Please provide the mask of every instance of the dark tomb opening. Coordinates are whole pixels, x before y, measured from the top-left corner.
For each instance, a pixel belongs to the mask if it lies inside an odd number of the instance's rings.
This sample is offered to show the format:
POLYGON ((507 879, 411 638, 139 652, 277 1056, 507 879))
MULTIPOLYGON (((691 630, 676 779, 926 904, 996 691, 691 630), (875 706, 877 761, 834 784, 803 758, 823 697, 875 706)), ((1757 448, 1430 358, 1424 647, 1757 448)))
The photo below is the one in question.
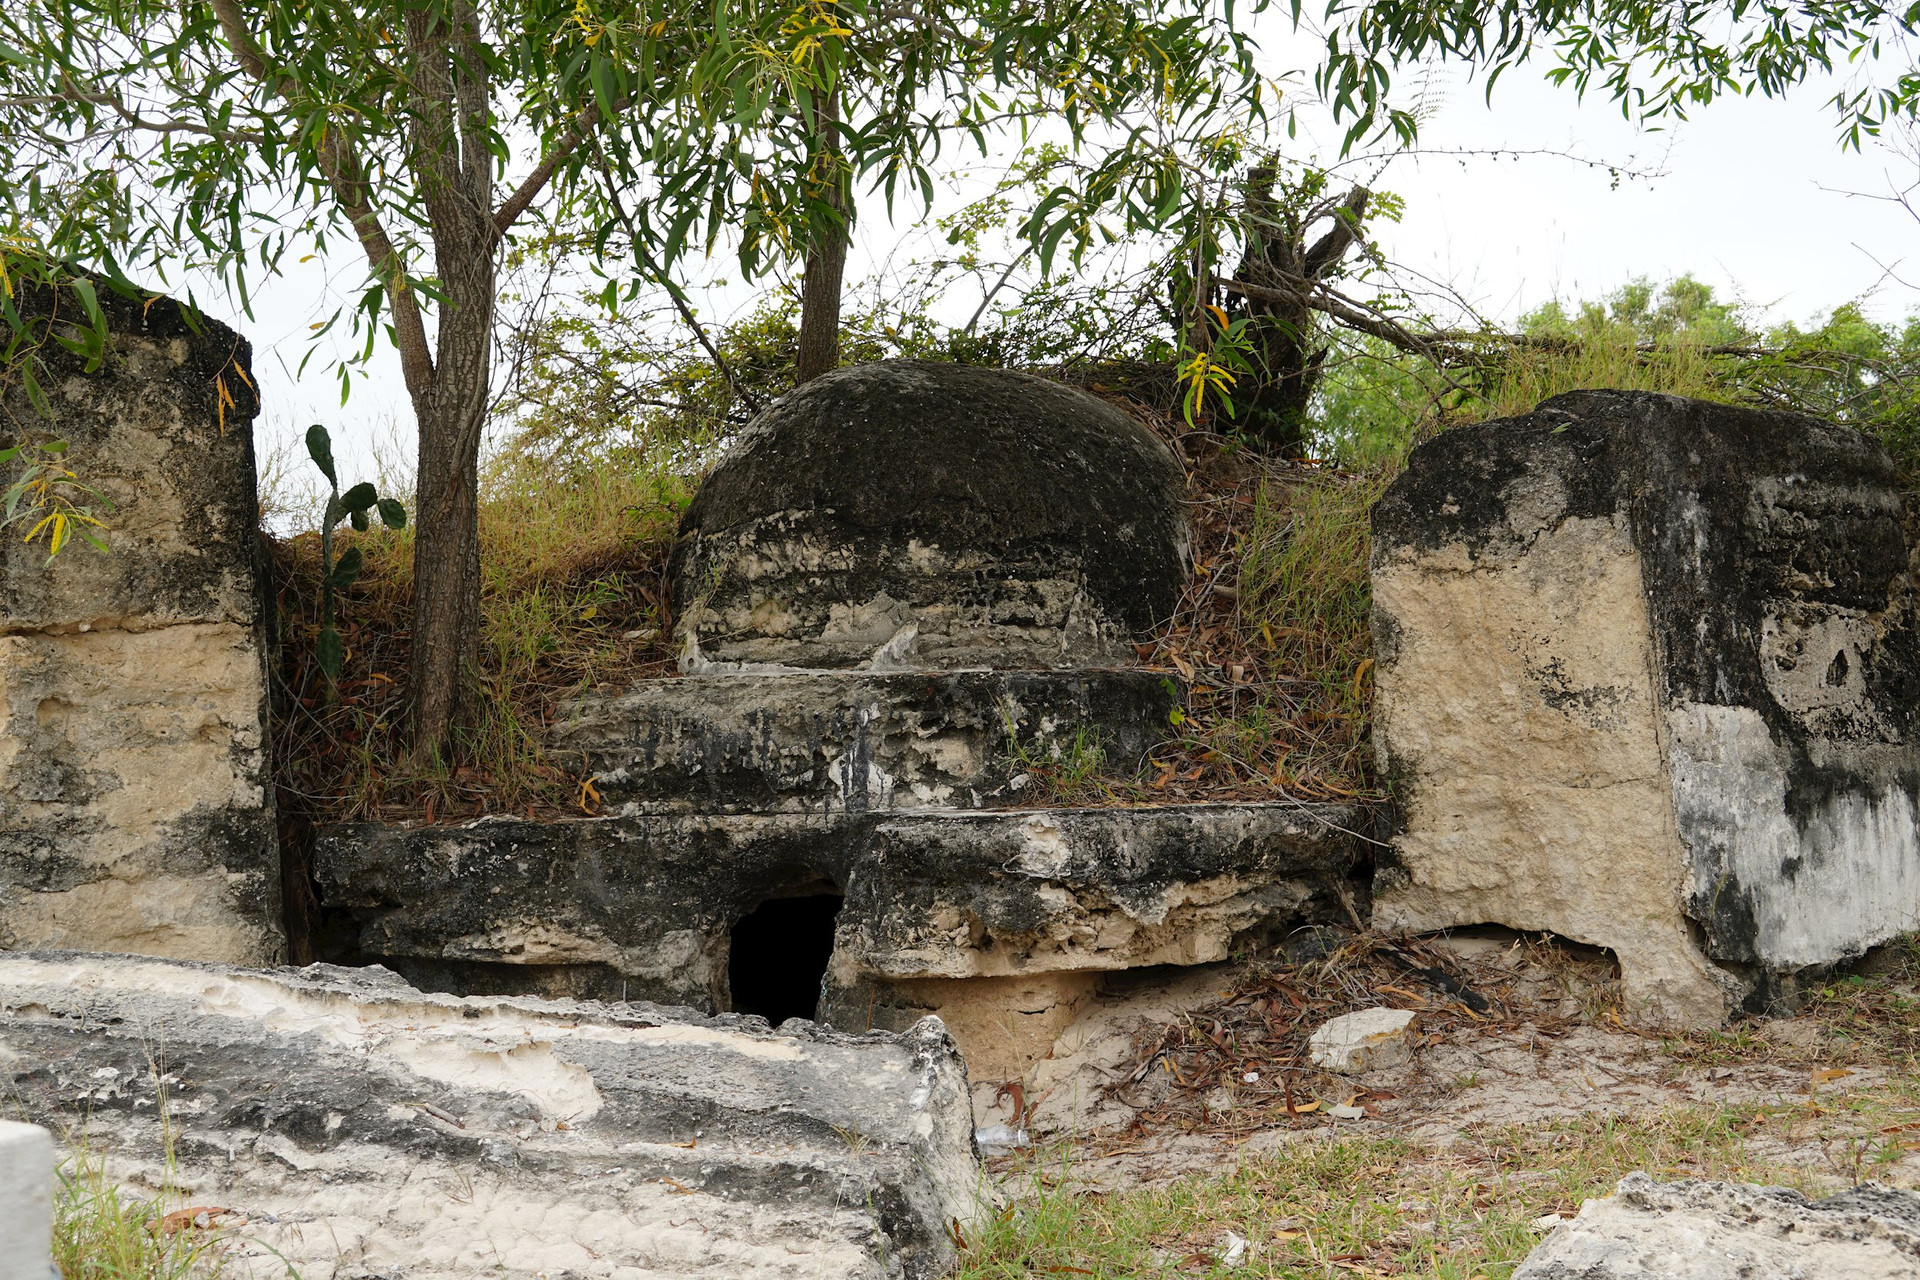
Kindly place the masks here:
POLYGON ((733 1012, 761 1015, 775 1026, 792 1017, 814 1019, 834 941, 835 921, 843 900, 840 894, 821 893, 768 899, 742 918, 731 932, 728 978, 733 1012))

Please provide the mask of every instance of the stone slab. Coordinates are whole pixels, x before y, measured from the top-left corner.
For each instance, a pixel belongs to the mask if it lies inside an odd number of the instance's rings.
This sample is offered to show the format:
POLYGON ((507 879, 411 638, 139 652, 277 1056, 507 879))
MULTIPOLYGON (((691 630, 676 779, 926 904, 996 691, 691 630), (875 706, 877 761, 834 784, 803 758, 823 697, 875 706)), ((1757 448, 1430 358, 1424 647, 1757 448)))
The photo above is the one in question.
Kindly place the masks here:
POLYGON ((1376 881, 1377 924, 1422 931, 1482 923, 1557 933, 1617 953, 1632 1013, 1648 1022, 1714 1024, 1735 1006, 1757 1011, 1791 1000, 1799 984, 1920 922, 1920 634, 1916 634, 1904 488, 1886 452, 1856 432, 1806 418, 1642 393, 1580 392, 1554 398, 1527 416, 1452 429, 1417 449, 1373 513, 1377 749, 1403 813, 1403 830, 1376 881))
POLYGON ((1700 1181, 1657 1182, 1643 1172, 1623 1178, 1611 1196, 1587 1202, 1573 1221, 1555 1228, 1514 1273, 1513 1280, 1828 1280, 1907 1280, 1920 1274, 1920 1196, 1869 1183, 1816 1201, 1782 1188, 1700 1181))
POLYGON ((898 1035, 847 1036, 796 1022, 774 1035, 759 1020, 703 1018, 685 1010, 525 998, 462 999, 419 992, 384 970, 250 970, 119 956, 0 953, 0 1073, 30 1115, 80 1133, 116 1177, 152 1187, 164 1176, 162 1122, 171 1127, 175 1177, 192 1203, 218 1204, 245 1220, 233 1275, 387 1276, 455 1280, 495 1269, 531 1276, 906 1280, 942 1275, 953 1261, 947 1223, 972 1218, 979 1181, 964 1067, 937 1021, 898 1035))
POLYGON ((1309 1039, 1310 1059, 1315 1066, 1342 1074, 1360 1074, 1402 1065, 1411 1059, 1413 1030, 1418 1017, 1414 1012, 1383 1007, 1356 1011, 1331 1019, 1313 1032, 1309 1039))
POLYGON ((566 706, 547 736, 548 752, 591 777, 605 804, 626 812, 696 809, 708 813, 787 811, 829 814, 938 807, 965 808, 1017 803, 1027 785, 1024 760, 1050 760, 1095 746, 1110 764, 1129 770, 1167 733, 1177 696, 1165 676, 1139 669, 1091 669, 1067 672, 811 672, 707 675, 649 681, 617 696, 583 696, 566 706))
POLYGON ((838 815, 648 815, 543 823, 496 818, 465 825, 395 829, 371 823, 323 828, 314 855, 323 908, 351 919, 362 955, 460 990, 494 982, 562 984, 550 989, 641 997, 725 1009, 729 929, 760 902, 811 888, 843 894, 829 984, 846 992, 832 1016, 838 1026, 866 1027, 866 982, 924 978, 970 978, 1209 962, 1228 957, 1237 943, 1307 919, 1346 919, 1339 895, 1366 852, 1372 818, 1350 805, 1231 804, 1158 808, 838 815))
POLYGON ((0 1280, 47 1280, 53 1274, 50 1249, 53 1215, 52 1195, 55 1180, 54 1147, 51 1133, 41 1126, 0 1119, 0 1280))

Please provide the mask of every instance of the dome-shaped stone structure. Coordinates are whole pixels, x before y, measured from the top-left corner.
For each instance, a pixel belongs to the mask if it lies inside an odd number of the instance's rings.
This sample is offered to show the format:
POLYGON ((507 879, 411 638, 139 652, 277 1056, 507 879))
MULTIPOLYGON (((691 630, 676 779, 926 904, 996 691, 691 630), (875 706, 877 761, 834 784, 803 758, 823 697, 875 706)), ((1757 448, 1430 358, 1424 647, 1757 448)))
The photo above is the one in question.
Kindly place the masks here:
POLYGON ((1022 373, 916 361, 893 361, 839 370, 788 394, 753 421, 702 487, 684 518, 673 572, 684 664, 761 663, 810 668, 1054 668, 1108 665, 1125 657, 1128 643, 1172 614, 1183 580, 1188 534, 1182 468, 1164 443, 1117 408, 1063 385, 1022 373))

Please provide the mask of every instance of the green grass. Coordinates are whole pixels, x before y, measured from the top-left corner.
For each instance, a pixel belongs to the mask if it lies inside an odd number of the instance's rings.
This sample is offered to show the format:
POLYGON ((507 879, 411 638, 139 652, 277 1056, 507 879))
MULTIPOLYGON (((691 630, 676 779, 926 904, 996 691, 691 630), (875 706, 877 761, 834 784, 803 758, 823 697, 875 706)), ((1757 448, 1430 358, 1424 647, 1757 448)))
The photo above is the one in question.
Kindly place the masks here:
POLYGON ((1098 727, 1078 726, 1069 737, 1049 741, 1037 734, 1031 741, 1022 741, 1010 708, 1001 708, 1007 735, 1006 755, 1014 775, 1025 773, 1033 790, 1027 793, 1032 799, 1054 806, 1098 803, 1111 797, 1111 783, 1105 775, 1107 760, 1105 744, 1098 727))
POLYGON ((1725 359, 1706 354, 1703 344, 1684 340, 1664 344, 1652 352, 1638 349, 1633 333, 1590 338, 1559 350, 1522 349, 1507 357, 1473 415, 1476 419, 1522 415, 1550 397, 1574 390, 1611 389, 1656 392, 1727 403, 1739 400, 1738 390, 1727 381, 1731 369, 1725 359))
POLYGON ((1603 1115, 1470 1131, 1443 1149, 1396 1137, 1313 1138, 1246 1160, 1224 1174, 1182 1180, 1160 1187, 1102 1195, 1076 1190, 1072 1159, 1058 1146, 1008 1178, 1009 1207, 967 1234, 958 1280, 1010 1280, 1039 1275, 1082 1275, 1115 1280, 1162 1276, 1351 1277, 1355 1275, 1403 1275, 1444 1280, 1503 1280, 1543 1236, 1534 1221, 1551 1213, 1569 1216, 1632 1171, 1787 1185, 1814 1195, 1866 1177, 1905 1152, 1884 1130, 1920 1120, 1920 1104, 1908 1084, 1825 1099, 1819 1112, 1802 1104, 1686 1105, 1643 1115, 1603 1115), (1804 1139, 1815 1122, 1828 1131, 1821 1164, 1795 1163, 1759 1155, 1755 1138, 1804 1139), (1219 1264, 1229 1230, 1255 1244, 1237 1268, 1219 1264))
MULTIPOLYGON (((1008 1207, 968 1233, 958 1280, 999 1280, 1053 1274, 1136 1280, 1159 1276, 1270 1277, 1301 1280, 1368 1275, 1504 1280, 1544 1234, 1533 1223, 1549 1214, 1570 1216, 1630 1172, 1783 1185, 1815 1196, 1867 1180, 1913 1185, 1911 1158, 1920 1145, 1920 939, 1919 935, 1889 949, 1876 976, 1839 978, 1814 990, 1792 1024, 1757 1019, 1646 1043, 1653 1062, 1680 1077, 1730 1067, 1766 1068, 1773 1082, 1766 1097, 1606 1111, 1520 1123, 1465 1125, 1443 1142, 1408 1139, 1404 1121, 1345 1133, 1302 1131, 1298 1140, 1244 1160, 1224 1156, 1222 1171, 1137 1190, 1091 1195, 1075 1164, 1075 1145, 1063 1139, 1010 1170, 1001 1183, 1008 1207), (1262 1246, 1231 1270, 1217 1261, 1228 1230, 1262 1246)), ((1447 1125, 1444 1111, 1407 1117, 1447 1125)))
MULTIPOLYGON (((1278 669, 1318 685, 1327 715, 1355 726, 1340 745, 1356 753, 1364 748, 1371 660, 1370 509, 1388 480, 1385 472, 1287 482, 1266 481, 1256 494, 1252 524, 1240 557, 1237 625, 1267 646, 1278 669)), ((1363 771, 1356 760, 1344 766, 1356 775, 1363 771)))
POLYGON ((60 1168, 55 1200, 53 1258, 66 1280, 218 1280, 224 1269, 224 1252, 217 1232, 168 1218, 169 1213, 195 1208, 176 1196, 163 1195, 144 1199, 111 1181, 99 1157, 83 1149, 75 1151, 60 1168))

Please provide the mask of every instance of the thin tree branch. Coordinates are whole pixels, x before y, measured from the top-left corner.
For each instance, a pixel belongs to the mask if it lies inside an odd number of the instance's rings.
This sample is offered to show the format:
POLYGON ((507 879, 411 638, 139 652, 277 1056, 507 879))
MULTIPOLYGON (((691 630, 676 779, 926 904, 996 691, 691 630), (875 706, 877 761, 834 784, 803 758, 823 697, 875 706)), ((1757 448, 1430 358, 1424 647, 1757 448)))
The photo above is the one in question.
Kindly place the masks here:
MULTIPOLYGON (((493 219, 497 232, 504 234, 541 193, 558 170, 600 124, 598 101, 591 103, 521 184, 494 212, 493 219)), ((616 111, 624 108, 627 100, 623 99, 616 107, 616 111)))
POLYGON ((635 224, 618 193, 617 182, 603 154, 596 154, 596 162, 613 209, 628 234, 630 245, 643 267, 669 295, 675 307, 708 354, 734 394, 747 408, 750 413, 758 413, 763 405, 736 376, 695 315, 681 292, 655 263, 646 249, 635 224))
MULTIPOLYGON (((369 198, 370 188, 357 154, 343 131, 330 125, 324 128, 317 149, 318 164, 363 248, 375 277, 381 281, 392 309, 404 380, 410 395, 422 395, 432 386, 434 366, 418 303, 408 283, 401 254, 385 230, 369 198)), ((290 104, 298 87, 284 74, 271 74, 263 54, 245 27, 236 0, 208 0, 243 72, 290 104)))
POLYGON ((1015 270, 1034 249, 1030 242, 1007 266, 993 286, 987 290, 978 306, 965 327, 964 332, 972 333, 993 298, 1008 282, 1015 270))
MULTIPOLYGON (((153 119, 141 116, 117 95, 100 92, 88 92, 74 89, 62 94, 20 96, 0 98, 0 109, 22 107, 80 103, 110 107, 127 126, 140 131, 161 134, 186 133, 222 141, 260 143, 268 142, 274 136, 264 132, 220 130, 195 122, 171 119, 153 119)), ((87 136, 95 136, 101 131, 92 129, 87 136)))

